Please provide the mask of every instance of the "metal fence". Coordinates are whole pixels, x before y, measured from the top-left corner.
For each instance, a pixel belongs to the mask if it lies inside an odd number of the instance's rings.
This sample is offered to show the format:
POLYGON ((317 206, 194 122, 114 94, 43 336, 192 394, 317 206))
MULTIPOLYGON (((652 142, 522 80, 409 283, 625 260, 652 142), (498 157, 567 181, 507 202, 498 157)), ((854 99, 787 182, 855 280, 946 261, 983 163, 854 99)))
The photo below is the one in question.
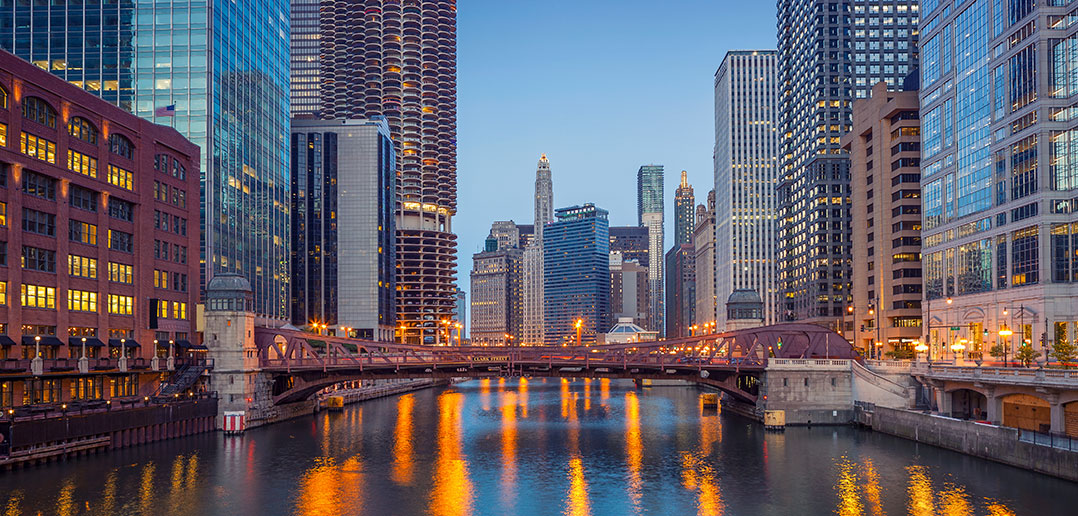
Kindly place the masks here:
POLYGON ((1064 435, 1045 433, 1029 430, 1019 429, 1019 441, 1031 443, 1036 445, 1047 446, 1059 449, 1078 452, 1078 439, 1064 435))

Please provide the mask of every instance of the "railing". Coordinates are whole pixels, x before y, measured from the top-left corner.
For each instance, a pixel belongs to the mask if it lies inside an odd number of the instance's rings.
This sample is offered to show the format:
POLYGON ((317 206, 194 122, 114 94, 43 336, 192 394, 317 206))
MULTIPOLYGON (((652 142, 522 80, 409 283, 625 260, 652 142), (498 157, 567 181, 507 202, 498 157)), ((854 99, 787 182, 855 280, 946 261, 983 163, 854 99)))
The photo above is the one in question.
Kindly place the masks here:
POLYGON ((851 368, 851 360, 845 359, 793 359, 771 358, 768 361, 768 369, 816 369, 847 370, 851 368))
POLYGON ((913 366, 912 373, 933 377, 978 380, 985 380, 1003 383, 1028 384, 1046 384, 1078 387, 1078 370, 1027 368, 1012 368, 964 366, 940 366, 933 364, 918 363, 913 366))
MULTIPOLYGON (((69 372, 78 370, 79 358, 42 359, 43 372, 47 373, 54 372, 69 372)), ((0 374, 26 374, 31 373, 32 359, 7 359, 0 361, 0 374)), ((119 369, 119 358, 103 357, 101 358, 87 358, 89 372, 114 371, 119 369)), ((129 370, 149 369, 149 360, 143 358, 129 358, 127 361, 129 370)))
POLYGON ((1078 439, 1063 435, 1038 432, 1030 430, 1018 429, 1018 435, 1019 441, 1071 451, 1078 452, 1078 439))
MULTIPOLYGON (((341 368, 380 369, 404 367, 500 366, 510 364, 547 365, 553 367, 635 367, 643 366, 693 368, 724 366, 747 367, 763 367, 759 360, 749 357, 737 357, 731 358, 655 352, 633 353, 597 353, 586 350, 566 350, 564 354, 551 349, 540 352, 522 352, 517 350, 507 351, 494 355, 467 355, 451 352, 407 353, 384 354, 378 353, 365 353, 350 355, 311 356, 299 358, 264 358, 260 360, 261 367, 268 369, 337 369, 341 368)), ((828 364, 848 367, 848 360, 823 360, 828 364)))
POLYGON ((911 361, 905 360, 879 360, 865 359, 864 364, 871 369, 895 369, 905 371, 909 371, 912 365, 911 361))
MULTIPOLYGON (((173 399, 158 399, 148 396, 135 395, 108 399, 85 400, 62 403, 44 403, 11 407, 12 414, 8 415, 8 408, 4 408, 4 416, 12 419, 16 422, 105 412, 161 405, 172 401, 173 399)), ((175 399, 181 401, 217 398, 217 392, 204 392, 200 393, 191 393, 175 399)))

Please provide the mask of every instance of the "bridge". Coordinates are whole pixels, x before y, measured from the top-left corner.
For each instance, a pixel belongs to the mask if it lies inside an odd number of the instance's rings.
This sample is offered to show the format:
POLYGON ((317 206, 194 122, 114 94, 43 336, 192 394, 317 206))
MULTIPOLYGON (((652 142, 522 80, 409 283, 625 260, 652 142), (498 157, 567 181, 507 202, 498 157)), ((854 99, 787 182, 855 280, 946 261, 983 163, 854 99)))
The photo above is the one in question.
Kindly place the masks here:
POLYGON ((275 405, 304 400, 327 386, 351 380, 401 378, 470 378, 508 376, 668 379, 684 380, 715 387, 744 402, 756 404, 764 372, 772 359, 853 359, 857 356, 849 342, 827 328, 809 324, 781 324, 729 332, 647 342, 585 346, 426 346, 322 336, 295 330, 255 328, 253 336, 260 372, 273 378, 272 398, 275 405))

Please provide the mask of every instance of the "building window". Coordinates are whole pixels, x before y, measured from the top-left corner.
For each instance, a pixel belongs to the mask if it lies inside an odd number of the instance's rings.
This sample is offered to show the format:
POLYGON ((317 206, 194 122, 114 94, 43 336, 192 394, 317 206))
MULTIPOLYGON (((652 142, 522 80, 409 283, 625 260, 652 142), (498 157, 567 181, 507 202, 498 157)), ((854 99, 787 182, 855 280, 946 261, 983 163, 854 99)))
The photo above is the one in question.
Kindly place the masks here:
POLYGON ((68 309, 73 311, 88 312, 98 312, 97 304, 98 296, 97 292, 86 291, 70 289, 68 292, 68 309))
POLYGON ((114 197, 108 198, 108 210, 110 217, 129 222, 133 222, 134 210, 134 204, 124 200, 114 197))
POLYGON ((97 245, 97 225, 81 222, 73 219, 69 223, 69 239, 72 241, 90 245, 97 245))
POLYGON ((0 281, 0 305, 7 305, 7 281, 0 281))
POLYGON ((68 169, 79 174, 93 178, 97 178, 97 159, 86 154, 68 149, 68 169))
POLYGON ((6 147, 7 143, 7 137, 8 127, 6 124, 0 123, 0 147, 6 147))
POLYGON ((131 161, 133 154, 133 145, 129 139, 119 134, 114 133, 109 136, 109 148, 112 153, 123 157, 131 161))
POLYGON ((154 288, 160 288, 165 289, 169 288, 169 274, 167 271, 159 270, 154 269, 154 288))
POLYGON ((1012 233, 1012 242, 1011 285, 1015 287, 1039 283, 1038 234, 1038 226, 1033 226, 1012 233))
POLYGON ((55 200, 57 179, 50 177, 31 171, 27 171, 22 182, 22 191, 27 194, 49 200, 55 200))
POLYGON ((132 172, 113 165, 109 165, 108 174, 108 182, 113 185, 127 190, 134 191, 134 175, 132 172))
POLYGON ((69 276, 93 279, 97 279, 97 259, 89 257, 74 255, 68 255, 69 269, 69 276))
POLYGON ((70 387, 71 400, 84 400, 101 399, 103 396, 103 389, 104 377, 100 376, 89 376, 85 377, 78 377, 71 380, 70 387))
POLYGON ((4 109, 8 109, 8 103, 9 95, 6 89, 2 86, 0 86, 0 108, 4 109))
POLYGON ((134 305, 134 298, 130 296, 126 296, 110 294, 108 297, 109 307, 109 313, 119 315, 133 315, 134 305))
POLYGON ((98 204, 98 193, 94 191, 75 185, 69 185, 69 192, 70 202, 72 207, 91 212, 96 212, 98 204))
POLYGON ((57 379, 39 379, 24 380, 23 405, 27 405, 49 403, 58 403, 62 401, 60 393, 61 384, 61 380, 57 379))
POLYGON ((91 122, 84 118, 76 116, 70 119, 68 125, 69 135, 90 144, 96 145, 97 141, 97 133, 96 129, 91 122))
POLYGON ((39 97, 27 96, 23 98, 23 117, 27 119, 54 129, 56 124, 56 111, 45 101, 39 97))
POLYGON ((20 288, 21 304, 24 307, 50 309, 55 309, 55 287, 24 284, 20 288))
POLYGON ((47 162, 51 164, 55 164, 55 158, 56 146, 55 142, 24 132, 22 132, 20 138, 20 149, 22 153, 33 158, 47 162))
POLYGON ((184 302, 180 302, 172 301, 173 311, 173 319, 184 320, 187 318, 187 304, 184 302))
POLYGON ((23 230, 27 232, 49 236, 55 236, 55 215, 34 210, 27 208, 23 208, 22 212, 23 218, 22 222, 23 230))
POLYGON ((22 268, 35 271, 55 273, 55 251, 27 246, 23 246, 21 260, 22 268))
MULTIPOLYGON (((110 397, 125 397, 138 395, 138 374, 130 374, 130 375, 110 377, 110 397)), ((130 335, 125 338, 131 338, 130 335)), ((111 336, 111 338, 117 338, 111 336)))
POLYGON ((7 227, 7 207, 6 202, 0 202, 0 227, 7 227))
POLYGON ((109 262, 109 281, 128 284, 133 284, 133 266, 131 265, 113 262, 109 262))
POLYGON ((110 229, 108 231, 108 236, 109 248, 118 251, 129 253, 133 252, 133 235, 126 232, 110 229))
MULTIPOLYGON (((169 314, 168 306, 168 302, 161 300, 156 305, 156 314, 158 318, 168 318, 169 314)), ((167 340, 167 331, 165 339, 157 339, 160 340, 167 340)))

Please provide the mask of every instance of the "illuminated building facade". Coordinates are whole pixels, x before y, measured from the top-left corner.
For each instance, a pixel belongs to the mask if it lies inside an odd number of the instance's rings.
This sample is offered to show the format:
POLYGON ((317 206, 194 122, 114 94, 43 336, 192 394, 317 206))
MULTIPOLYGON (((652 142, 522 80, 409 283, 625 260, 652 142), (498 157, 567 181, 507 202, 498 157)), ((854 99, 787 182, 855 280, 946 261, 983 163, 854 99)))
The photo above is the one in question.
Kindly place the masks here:
POLYGON ((548 224, 543 230, 544 270, 544 342, 548 345, 574 344, 576 337, 575 321, 581 320, 582 343, 595 344, 598 335, 609 329, 604 327, 609 309, 609 233, 608 212, 590 204, 558 209, 555 213, 555 222, 548 224))
POLYGON ((663 332, 663 279, 664 219, 664 170, 662 165, 643 165, 638 170, 637 182, 638 190, 638 225, 648 229, 648 253, 649 283, 650 317, 646 328, 663 332))
POLYGON ((535 181, 534 202, 534 221, 531 241, 524 245, 523 268, 523 288, 521 344, 534 345, 543 343, 544 316, 543 293, 544 272, 543 259, 543 231, 545 226, 553 220, 553 208, 552 175, 549 162, 545 154, 542 154, 537 166, 535 181))

